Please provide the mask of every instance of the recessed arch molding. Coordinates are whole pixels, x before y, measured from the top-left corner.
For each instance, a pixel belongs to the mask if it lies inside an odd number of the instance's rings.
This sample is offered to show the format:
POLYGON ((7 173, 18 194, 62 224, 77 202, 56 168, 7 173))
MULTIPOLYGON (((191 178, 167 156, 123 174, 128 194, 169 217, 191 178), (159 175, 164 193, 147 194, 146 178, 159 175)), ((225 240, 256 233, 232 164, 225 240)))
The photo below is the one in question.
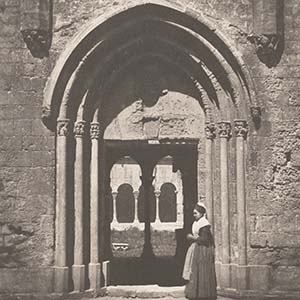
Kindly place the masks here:
MULTIPOLYGON (((111 197, 109 172, 112 161, 105 161, 109 154, 105 142, 123 143, 125 139, 111 141, 104 138, 107 122, 102 116, 109 109, 113 119, 127 108, 128 103, 118 106, 107 98, 107 93, 116 81, 138 64, 155 62, 178 75, 191 90, 186 96, 192 98, 199 107, 197 123, 201 124, 200 137, 172 139, 167 137, 163 142, 174 147, 190 143, 195 151, 198 163, 196 169, 198 197, 204 196, 209 212, 208 217, 213 225, 215 221, 214 206, 219 205, 219 220, 222 225, 219 235, 223 246, 219 248, 219 262, 218 273, 221 279, 220 284, 221 288, 234 288, 234 274, 238 274, 238 284, 241 289, 248 289, 247 233, 246 202, 247 136, 256 120, 250 119, 252 109, 259 107, 254 86, 249 72, 240 55, 230 44, 225 36, 199 12, 168 3, 164 5, 151 3, 128 6, 94 20, 68 44, 67 48, 61 55, 45 87, 42 120, 50 130, 56 131, 56 207, 55 272, 54 288, 56 292, 65 292, 70 290, 70 275, 73 281, 72 290, 80 292, 88 288, 98 291, 102 285, 100 272, 104 270, 102 253, 108 253, 109 227, 105 210, 108 206, 106 198, 111 197), (232 237, 232 231, 230 227, 231 205, 237 205, 237 237, 232 237), (74 221, 73 238, 75 249, 68 249, 69 217, 74 221), (236 179, 229 178, 229 158, 234 158, 236 170, 236 179), (235 259, 232 254, 231 244, 234 240, 238 249, 239 258, 235 259), (84 247, 87 230, 90 236, 87 240, 90 246, 84 247), (88 218, 89 229, 84 228, 84 218, 88 218), (216 197, 213 192, 220 186, 220 191, 216 197), (70 182, 74 183, 70 193, 68 186, 70 182), (85 201, 89 201, 90 207, 86 209, 85 201), (231 201, 233 192, 236 202, 231 201), (70 163, 70 152, 74 158, 70 163), (75 211, 69 212, 70 206, 75 211), (67 256, 73 251, 71 258, 67 256)), ((150 189, 153 178, 150 167, 143 167, 143 184, 150 189)), ((138 142, 144 147, 149 141, 145 139, 137 141, 133 139, 127 142, 138 142)))

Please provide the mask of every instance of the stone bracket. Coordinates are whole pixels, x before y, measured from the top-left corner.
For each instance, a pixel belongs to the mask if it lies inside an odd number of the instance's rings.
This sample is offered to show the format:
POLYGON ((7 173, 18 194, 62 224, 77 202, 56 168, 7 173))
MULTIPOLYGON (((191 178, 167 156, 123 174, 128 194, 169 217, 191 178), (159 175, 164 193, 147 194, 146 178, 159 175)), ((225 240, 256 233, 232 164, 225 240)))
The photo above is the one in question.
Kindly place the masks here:
POLYGON ((276 65, 280 56, 281 56, 281 48, 280 46, 282 42, 280 35, 276 34, 262 34, 260 35, 252 34, 247 37, 247 39, 253 44, 254 44, 257 55, 260 60, 269 67, 272 67, 276 65))
POLYGON ((49 51, 51 46, 52 40, 53 18, 53 4, 54 0, 21 0, 20 3, 20 30, 24 41, 27 47, 30 51, 33 57, 42 59, 49 56, 49 51))
POLYGON ((51 35, 48 31, 40 29, 27 29, 21 31, 23 38, 23 39, 31 53, 34 57, 38 58, 42 58, 50 56, 49 55, 49 51, 51 44, 51 35))

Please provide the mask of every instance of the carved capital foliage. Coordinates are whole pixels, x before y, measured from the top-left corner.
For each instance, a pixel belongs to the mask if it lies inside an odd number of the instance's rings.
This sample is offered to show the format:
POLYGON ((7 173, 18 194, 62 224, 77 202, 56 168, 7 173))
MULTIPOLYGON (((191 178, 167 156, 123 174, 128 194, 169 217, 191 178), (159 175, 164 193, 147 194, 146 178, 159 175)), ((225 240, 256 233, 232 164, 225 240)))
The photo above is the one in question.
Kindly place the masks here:
POLYGON ((94 123, 91 123, 90 130, 90 135, 91 139, 99 139, 100 137, 101 132, 100 129, 100 123, 96 122, 92 122, 94 123))
POLYGON ((227 138, 227 139, 231 137, 231 126, 230 122, 226 122, 222 121, 224 122, 218 122, 218 126, 219 134, 220 138, 227 138))
POLYGON ((235 133, 237 137, 241 137, 246 138, 248 131, 248 125, 246 121, 244 120, 236 120, 234 121, 235 133))
POLYGON ((84 121, 77 121, 74 126, 74 134, 76 138, 80 138, 84 136, 85 132, 85 130, 86 122, 84 121))
POLYGON ((27 29, 21 31, 24 41, 26 44, 32 55, 37 58, 43 58, 49 56, 49 51, 51 44, 51 35, 48 30, 38 29, 27 29))
POLYGON ((206 123, 205 130, 206 138, 209 139, 214 139, 216 136, 216 128, 215 124, 211 123, 207 124, 206 123))
POLYGON ((68 120, 58 120, 57 123, 57 136, 68 136, 70 132, 70 126, 69 128, 70 121, 68 120))

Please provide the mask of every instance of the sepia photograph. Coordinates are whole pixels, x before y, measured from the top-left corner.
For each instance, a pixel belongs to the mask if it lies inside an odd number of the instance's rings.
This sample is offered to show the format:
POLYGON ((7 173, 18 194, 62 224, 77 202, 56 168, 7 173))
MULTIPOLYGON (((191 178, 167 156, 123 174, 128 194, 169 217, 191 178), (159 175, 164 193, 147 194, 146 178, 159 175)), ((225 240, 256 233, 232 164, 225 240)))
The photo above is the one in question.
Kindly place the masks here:
POLYGON ((300 0, 0 0, 0 300, 131 300, 300 300, 300 0))

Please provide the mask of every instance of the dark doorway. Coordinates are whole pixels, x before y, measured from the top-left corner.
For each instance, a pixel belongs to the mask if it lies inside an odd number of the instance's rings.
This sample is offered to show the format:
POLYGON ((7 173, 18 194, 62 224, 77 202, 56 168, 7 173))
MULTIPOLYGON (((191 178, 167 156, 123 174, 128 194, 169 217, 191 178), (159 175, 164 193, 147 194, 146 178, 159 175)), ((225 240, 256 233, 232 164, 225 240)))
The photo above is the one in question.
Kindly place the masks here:
MULTIPOLYGON (((111 222, 106 221, 108 229, 109 235, 106 242, 111 244, 111 250, 106 255, 110 261, 110 279, 109 284, 114 285, 134 285, 157 284, 163 286, 176 286, 184 284, 181 277, 183 263, 187 246, 185 239, 185 234, 190 228, 192 221, 192 208, 197 199, 197 147, 198 141, 189 142, 163 143, 156 141, 156 144, 145 142, 128 142, 106 141, 106 149, 108 166, 113 166, 116 161, 123 157, 130 156, 138 163, 141 169, 141 186, 139 192, 139 197, 143 198, 142 204, 143 213, 139 212, 139 228, 134 228, 124 230, 117 233, 113 232, 113 241, 112 237, 111 222), (166 231, 159 231, 153 230, 151 223, 153 223, 155 214, 155 192, 152 182, 154 180, 153 169, 159 160, 167 156, 172 156, 173 160, 172 165, 173 172, 180 170, 182 182, 183 204, 183 210, 184 214, 182 228, 171 228, 166 231), (174 245, 173 253, 166 251, 165 256, 163 250, 157 255, 153 249, 153 245, 158 243, 169 245, 174 245), (136 255, 132 248, 138 245, 142 245, 143 249, 136 255), (117 253, 116 247, 112 248, 119 240, 120 248, 121 253, 117 253), (128 251, 121 248, 123 244, 130 249, 128 251), (130 230, 130 240, 127 236, 130 230)), ((174 187, 169 184, 162 186, 162 198, 166 196, 166 191, 172 187, 172 194, 174 198, 174 187)), ((105 220, 111 220, 111 212, 105 212, 110 217, 105 220)), ((128 213, 134 215, 130 207, 128 213)), ((127 193, 132 197, 132 191, 127 193)), ((113 197, 107 197, 110 202, 113 197)), ((112 207, 111 203, 105 207, 112 207)), ((110 191, 110 186, 105 189, 110 191)), ((161 216, 165 219, 169 216, 161 216)))

